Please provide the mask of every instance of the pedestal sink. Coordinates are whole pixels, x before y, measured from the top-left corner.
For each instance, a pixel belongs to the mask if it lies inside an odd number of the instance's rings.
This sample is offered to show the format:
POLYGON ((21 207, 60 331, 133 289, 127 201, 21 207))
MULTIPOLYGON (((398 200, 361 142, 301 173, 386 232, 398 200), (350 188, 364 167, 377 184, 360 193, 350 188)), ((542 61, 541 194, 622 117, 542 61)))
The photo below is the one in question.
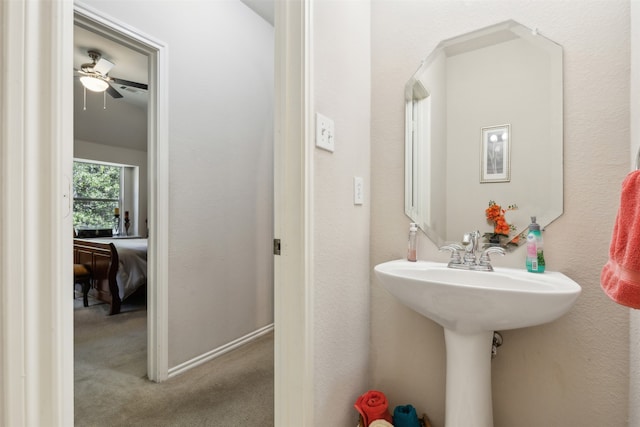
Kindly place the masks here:
POLYGON ((386 290, 408 307, 443 326, 445 335, 447 369, 445 427, 493 427, 491 391, 491 350, 494 331, 520 328, 543 324, 555 320, 567 312, 573 306, 581 291, 580 285, 561 273, 548 271, 542 274, 529 273, 525 269, 495 268, 493 272, 463 270, 447 268, 447 264, 425 261, 411 262, 404 260, 396 260, 377 265, 374 270, 382 285, 386 290))

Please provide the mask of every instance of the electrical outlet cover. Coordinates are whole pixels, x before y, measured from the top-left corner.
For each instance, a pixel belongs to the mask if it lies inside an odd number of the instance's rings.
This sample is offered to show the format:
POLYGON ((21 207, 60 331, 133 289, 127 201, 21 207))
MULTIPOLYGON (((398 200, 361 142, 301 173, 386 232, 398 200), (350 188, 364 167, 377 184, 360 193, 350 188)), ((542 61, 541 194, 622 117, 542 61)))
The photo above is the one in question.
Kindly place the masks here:
POLYGON ((364 185, 363 178, 361 177, 356 177, 358 176, 354 177, 354 205, 362 205, 364 201, 364 185))
POLYGON ((316 147, 332 152, 334 152, 335 148, 334 133, 334 121, 319 113, 316 113, 316 147))

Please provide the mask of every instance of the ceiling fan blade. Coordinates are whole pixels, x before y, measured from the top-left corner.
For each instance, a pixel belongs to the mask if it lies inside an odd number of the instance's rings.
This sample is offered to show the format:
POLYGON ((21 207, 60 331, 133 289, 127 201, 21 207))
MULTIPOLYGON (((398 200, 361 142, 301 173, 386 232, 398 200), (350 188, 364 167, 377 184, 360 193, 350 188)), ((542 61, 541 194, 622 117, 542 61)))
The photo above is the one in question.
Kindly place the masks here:
POLYGON ((148 85, 146 84, 139 83, 126 80, 113 77, 110 76, 110 80, 115 83, 121 85, 138 88, 139 89, 148 90, 148 85))
POLYGON ((100 58, 94 67, 93 70, 103 75, 104 76, 106 76, 109 71, 115 66, 115 64, 103 58, 100 58))
POLYGON ((118 92, 113 86, 109 85, 106 91, 112 98, 121 98, 124 96, 118 92))

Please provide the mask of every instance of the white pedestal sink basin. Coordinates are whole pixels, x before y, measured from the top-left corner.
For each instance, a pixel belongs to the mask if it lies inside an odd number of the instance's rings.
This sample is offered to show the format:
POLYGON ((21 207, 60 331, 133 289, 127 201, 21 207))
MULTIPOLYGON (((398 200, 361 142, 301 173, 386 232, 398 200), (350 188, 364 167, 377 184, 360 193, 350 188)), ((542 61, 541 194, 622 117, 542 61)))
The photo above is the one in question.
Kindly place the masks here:
POLYGON ((411 262, 404 260, 396 260, 377 265, 374 270, 382 285, 386 290, 407 306, 444 327, 447 359, 446 402, 445 427, 493 427, 491 395, 491 350, 494 331, 521 328, 552 322, 570 310, 582 290, 577 283, 561 273, 548 271, 541 274, 530 273, 525 270, 495 267, 493 272, 463 270, 447 268, 447 264, 425 261, 411 262))

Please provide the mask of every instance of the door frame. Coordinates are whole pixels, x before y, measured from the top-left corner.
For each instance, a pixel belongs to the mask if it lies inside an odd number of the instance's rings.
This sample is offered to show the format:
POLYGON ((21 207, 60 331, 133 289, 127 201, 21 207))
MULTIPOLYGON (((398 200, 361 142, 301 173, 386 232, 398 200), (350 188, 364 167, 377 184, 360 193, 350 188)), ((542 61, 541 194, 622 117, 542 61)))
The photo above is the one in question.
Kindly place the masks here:
POLYGON ((168 62, 167 58, 168 52, 166 44, 122 22, 76 0, 74 4, 74 25, 79 25, 99 35, 113 40, 148 57, 149 61, 149 94, 147 114, 148 208, 149 235, 148 240, 147 287, 147 375, 151 381, 162 382, 168 378, 168 235, 169 228, 168 161, 168 62))
MULTIPOLYGON (((73 82, 71 73, 74 17, 74 3, 69 0, 15 0, 0 3, 0 58, 4 65, 0 71, 0 424, 16 426, 68 426, 74 424, 73 395, 73 302, 69 296, 69 284, 72 280, 71 176, 73 152, 73 82)), ((282 239, 282 256, 274 262, 275 278, 275 425, 313 425, 313 387, 312 251, 311 125, 311 0, 276 2, 276 89, 275 163, 280 170, 275 172, 275 230, 282 239)), ((158 176, 157 193, 149 196, 150 211, 168 213, 168 174, 162 172, 168 170, 167 101, 167 48, 158 44, 157 69, 152 72, 158 109, 154 115, 158 151, 153 154, 158 170, 149 173, 158 176)), ((153 303, 157 310, 167 310, 168 263, 168 241, 153 242, 157 265, 152 268, 165 290, 156 293, 153 303)), ((161 347, 167 348, 167 324, 156 324, 154 348, 158 357, 154 369, 160 382, 168 360, 162 360, 161 347)), ((151 221, 153 238, 167 235, 168 217, 161 215, 151 221)), ((88 14, 91 9, 81 6, 88 14)))
POLYGON ((17 0, 0 3, 0 112, 0 348, 1 352, 0 389, 0 424, 10 426, 73 425, 73 303, 70 292, 73 275, 71 191, 73 124, 73 54, 73 3, 67 0, 37 1, 17 0))
POLYGON ((275 1, 275 104, 274 173, 274 235, 281 240, 281 255, 274 256, 274 275, 275 373, 274 378, 275 426, 314 426, 313 351, 314 326, 313 317, 313 168, 313 132, 314 128, 312 78, 312 0, 275 1))

